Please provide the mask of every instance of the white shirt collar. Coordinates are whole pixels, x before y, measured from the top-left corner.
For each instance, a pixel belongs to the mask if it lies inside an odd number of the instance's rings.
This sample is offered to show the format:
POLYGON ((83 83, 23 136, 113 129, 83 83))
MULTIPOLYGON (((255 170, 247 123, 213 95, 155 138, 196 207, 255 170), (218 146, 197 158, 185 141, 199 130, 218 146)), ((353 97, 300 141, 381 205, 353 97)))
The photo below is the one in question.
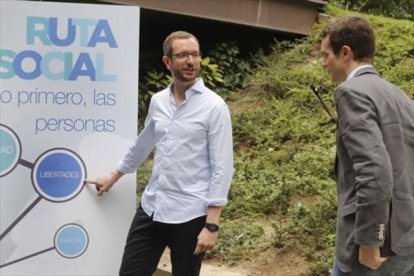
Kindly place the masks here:
POLYGON ((352 79, 355 75, 357 71, 363 68, 372 67, 374 66, 367 64, 359 66, 352 71, 351 72, 347 77, 346 81, 347 80, 352 79))

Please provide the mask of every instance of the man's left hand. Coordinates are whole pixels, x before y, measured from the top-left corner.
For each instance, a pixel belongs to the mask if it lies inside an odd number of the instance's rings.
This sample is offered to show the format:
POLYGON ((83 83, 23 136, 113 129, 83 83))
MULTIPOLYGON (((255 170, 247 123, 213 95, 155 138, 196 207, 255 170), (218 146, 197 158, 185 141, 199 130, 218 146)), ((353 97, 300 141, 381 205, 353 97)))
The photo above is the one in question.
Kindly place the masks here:
POLYGON ((196 255, 211 250, 214 246, 217 240, 218 236, 218 232, 210 232, 208 229, 204 228, 203 229, 198 236, 198 240, 194 253, 196 255))
POLYGON ((384 258, 380 256, 380 252, 379 247, 373 247, 361 245, 359 247, 359 262, 363 265, 373 270, 377 270, 381 265, 383 262, 387 260, 387 258, 384 258))

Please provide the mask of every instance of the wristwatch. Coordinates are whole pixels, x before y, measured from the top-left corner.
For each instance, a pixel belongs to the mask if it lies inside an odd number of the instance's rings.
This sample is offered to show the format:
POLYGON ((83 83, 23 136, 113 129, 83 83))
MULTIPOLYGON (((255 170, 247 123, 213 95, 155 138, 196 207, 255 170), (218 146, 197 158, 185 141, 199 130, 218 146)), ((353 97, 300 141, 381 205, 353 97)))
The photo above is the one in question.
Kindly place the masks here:
POLYGON ((219 226, 217 224, 211 223, 206 223, 205 225, 205 229, 206 228, 211 232, 217 232, 219 230, 219 226))

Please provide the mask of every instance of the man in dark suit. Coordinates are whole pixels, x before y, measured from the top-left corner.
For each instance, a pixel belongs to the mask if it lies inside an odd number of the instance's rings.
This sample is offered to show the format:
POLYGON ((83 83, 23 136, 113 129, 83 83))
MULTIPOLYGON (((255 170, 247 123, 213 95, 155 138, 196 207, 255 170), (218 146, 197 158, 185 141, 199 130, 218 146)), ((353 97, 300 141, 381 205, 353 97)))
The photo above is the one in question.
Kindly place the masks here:
POLYGON ((333 269, 333 275, 414 275, 414 102, 397 87, 382 79, 372 65, 375 49, 375 40, 373 32, 367 21, 361 17, 347 16, 330 23, 322 33, 321 49, 324 64, 333 81, 340 83, 335 91, 335 102, 338 116, 336 172, 338 197, 338 213, 336 239, 336 258, 333 269))

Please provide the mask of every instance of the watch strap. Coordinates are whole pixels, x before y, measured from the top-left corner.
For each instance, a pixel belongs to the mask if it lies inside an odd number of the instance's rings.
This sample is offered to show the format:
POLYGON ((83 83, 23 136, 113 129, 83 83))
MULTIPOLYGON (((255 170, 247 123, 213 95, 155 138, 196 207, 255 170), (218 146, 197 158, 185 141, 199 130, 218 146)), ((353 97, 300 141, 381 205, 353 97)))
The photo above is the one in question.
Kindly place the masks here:
POLYGON ((211 223, 206 223, 205 225, 205 229, 206 228, 211 232, 217 232, 219 230, 219 226, 217 224, 211 223))

